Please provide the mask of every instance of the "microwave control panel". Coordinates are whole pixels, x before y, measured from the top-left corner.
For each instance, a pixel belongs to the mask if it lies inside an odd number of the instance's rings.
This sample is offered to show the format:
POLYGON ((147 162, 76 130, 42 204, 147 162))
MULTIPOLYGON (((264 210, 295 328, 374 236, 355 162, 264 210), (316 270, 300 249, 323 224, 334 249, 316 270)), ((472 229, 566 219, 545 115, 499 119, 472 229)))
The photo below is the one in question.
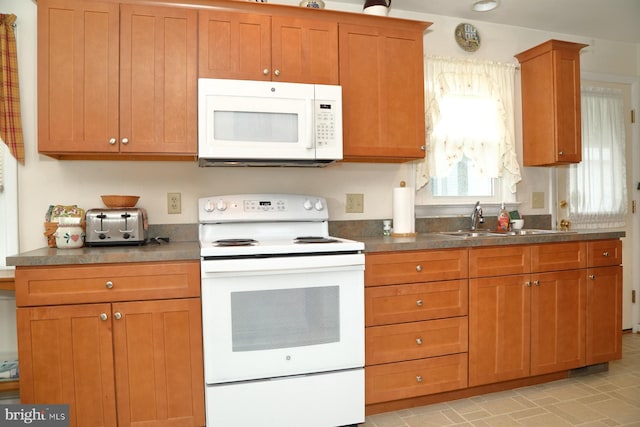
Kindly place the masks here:
POLYGON ((336 114, 338 114, 337 109, 333 102, 327 101, 321 101, 317 100, 315 104, 315 118, 316 144, 319 146, 331 146, 337 144, 336 135, 336 114))

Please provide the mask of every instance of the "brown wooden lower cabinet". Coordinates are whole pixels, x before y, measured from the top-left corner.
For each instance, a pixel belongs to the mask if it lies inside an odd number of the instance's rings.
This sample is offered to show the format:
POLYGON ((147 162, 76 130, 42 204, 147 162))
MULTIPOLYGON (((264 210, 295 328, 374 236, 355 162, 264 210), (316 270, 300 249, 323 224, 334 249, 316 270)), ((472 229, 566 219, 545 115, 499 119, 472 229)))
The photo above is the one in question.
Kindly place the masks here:
POLYGON ((475 247, 464 250, 441 250, 367 254, 367 273, 365 277, 366 329, 366 363, 365 368, 367 413, 375 413, 421 405, 565 378, 569 370, 621 358, 622 247, 619 239, 508 246, 475 247))
POLYGON ((78 267, 75 276, 73 266, 20 268, 16 271, 18 347, 20 366, 20 397, 22 403, 45 404, 69 404, 69 426, 203 426, 205 422, 201 311, 198 262, 117 264, 78 267), (55 305, 57 300, 82 298, 82 294, 87 302, 55 305), (118 301, 132 292, 139 293, 140 301, 118 301), (185 298, 161 298, 181 292, 185 298), (150 278, 140 272, 153 270, 150 278), (72 283, 76 293, 64 287, 72 283), (134 290, 136 281, 144 291, 134 290), (115 302, 104 302, 111 296, 115 302), (36 302, 49 305, 32 305, 36 302), (58 284, 64 289, 61 294, 58 284))

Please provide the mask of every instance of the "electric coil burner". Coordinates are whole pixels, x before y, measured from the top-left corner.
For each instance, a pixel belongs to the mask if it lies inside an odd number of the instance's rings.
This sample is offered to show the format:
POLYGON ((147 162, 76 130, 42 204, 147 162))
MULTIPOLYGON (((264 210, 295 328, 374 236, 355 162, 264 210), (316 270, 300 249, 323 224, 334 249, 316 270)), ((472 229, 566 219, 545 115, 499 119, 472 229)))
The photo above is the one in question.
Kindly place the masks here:
POLYGON ((199 235, 201 250, 201 289, 207 418, 207 426, 278 426, 333 427, 364 422, 364 246, 361 242, 328 236, 328 205, 324 198, 304 195, 270 194, 245 194, 207 197, 199 200, 199 235))

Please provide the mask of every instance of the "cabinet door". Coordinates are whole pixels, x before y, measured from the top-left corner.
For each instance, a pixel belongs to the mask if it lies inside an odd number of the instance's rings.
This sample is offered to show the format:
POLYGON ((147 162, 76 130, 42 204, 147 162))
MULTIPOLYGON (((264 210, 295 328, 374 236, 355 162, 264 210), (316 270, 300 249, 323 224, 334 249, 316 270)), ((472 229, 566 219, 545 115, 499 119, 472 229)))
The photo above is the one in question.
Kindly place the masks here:
POLYGON ((336 22, 281 16, 272 16, 272 80, 278 81, 337 85, 339 81, 338 74, 338 27, 336 22))
POLYGON ((271 80, 271 17, 266 15, 247 13, 200 10, 199 15, 198 37, 199 49, 199 77, 256 80, 271 80))
POLYGON ((119 7, 117 3, 68 0, 41 0, 38 4, 38 151, 44 153, 86 152, 117 152, 119 147, 115 143, 119 134, 119 93, 119 7))
POLYGON ((516 55, 521 64, 523 147, 524 166, 537 166, 576 163, 581 161, 581 123, 579 50, 587 45, 556 40, 549 41, 516 55))
POLYGON ((585 361, 589 365, 622 358, 622 266, 608 267, 589 269, 587 282, 586 347, 587 356, 585 361))
POLYGON ((119 426, 166 425, 180 425, 199 426, 204 425, 204 381, 202 351, 201 306, 199 298, 118 303, 113 304, 114 351, 116 366, 116 383, 119 426))
POLYGON ((571 270, 565 271, 532 275, 531 288, 531 375, 536 375, 576 368, 585 365, 585 330, 586 290, 586 270, 571 270))
POLYGON ((344 156, 345 160, 371 160, 402 161, 424 158, 425 135, 424 130, 424 90, 422 32, 387 28, 339 24, 339 37, 340 82, 343 88, 344 156))
POLYGON ((122 4, 121 9, 121 71, 120 92, 121 96, 120 113, 120 152, 125 153, 181 154, 197 154, 197 12, 191 9, 122 4))
POLYGON ((512 379, 529 376, 530 346, 530 289, 527 285, 530 279, 530 275, 514 275, 469 280, 469 386, 494 383, 512 379))
POLYGON ((26 308, 17 308, 18 347, 20 364, 20 391, 22 403, 43 404, 69 404, 69 425, 78 427, 89 426, 116 426, 116 414, 113 361, 112 332, 109 304, 76 305, 26 308))

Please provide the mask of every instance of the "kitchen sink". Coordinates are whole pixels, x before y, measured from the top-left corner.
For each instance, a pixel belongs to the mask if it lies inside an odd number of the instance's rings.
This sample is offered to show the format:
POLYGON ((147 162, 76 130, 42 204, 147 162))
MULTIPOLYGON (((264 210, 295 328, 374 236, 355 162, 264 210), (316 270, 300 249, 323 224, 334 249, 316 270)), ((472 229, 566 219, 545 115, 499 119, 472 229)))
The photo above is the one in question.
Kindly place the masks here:
POLYGON ((512 230, 508 232, 502 232, 487 230, 461 230, 444 232, 440 232, 440 234, 457 237, 470 238, 495 237, 524 236, 541 235, 575 233, 575 231, 545 230, 543 229, 521 229, 517 230, 512 230))
POLYGON ((543 229, 521 229, 517 230, 512 230, 504 234, 515 236, 536 235, 553 234, 560 234, 575 233, 575 231, 550 230, 543 229))
POLYGON ((441 234, 452 236, 469 238, 478 237, 503 237, 507 235, 506 233, 502 233, 494 232, 486 230, 477 230, 473 231, 469 230, 460 230, 456 231, 446 232, 441 232, 441 234))

